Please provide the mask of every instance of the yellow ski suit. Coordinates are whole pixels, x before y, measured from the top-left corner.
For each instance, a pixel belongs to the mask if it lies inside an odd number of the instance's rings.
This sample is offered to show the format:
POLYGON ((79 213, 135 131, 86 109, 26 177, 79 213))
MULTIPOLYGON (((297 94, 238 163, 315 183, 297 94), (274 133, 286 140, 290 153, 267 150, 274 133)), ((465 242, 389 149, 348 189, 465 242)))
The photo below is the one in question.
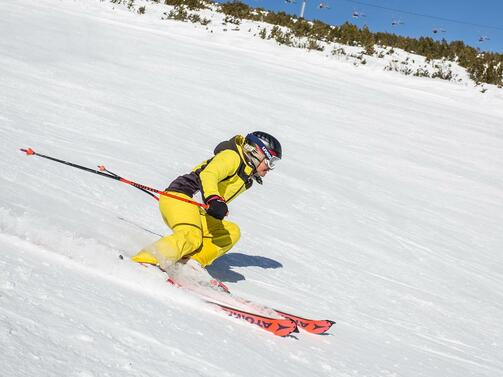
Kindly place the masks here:
MULTIPOLYGON (((194 205, 165 196, 161 196, 159 201, 160 211, 164 221, 173 233, 160 239, 142 250, 132 258, 135 262, 157 264, 164 268, 168 267, 183 257, 189 257, 199 262, 203 267, 208 265, 231 249, 238 241, 240 237, 240 230, 237 225, 229 221, 216 219, 209 215, 202 209, 194 205)), ((199 190, 204 200, 215 195, 222 197, 228 203, 233 200, 236 196, 250 188, 253 182, 252 178, 253 168, 247 163, 243 151, 245 137, 238 135, 227 141, 220 143, 215 149, 213 157, 194 168, 191 173, 176 178, 165 191, 184 198, 190 198, 199 190)))

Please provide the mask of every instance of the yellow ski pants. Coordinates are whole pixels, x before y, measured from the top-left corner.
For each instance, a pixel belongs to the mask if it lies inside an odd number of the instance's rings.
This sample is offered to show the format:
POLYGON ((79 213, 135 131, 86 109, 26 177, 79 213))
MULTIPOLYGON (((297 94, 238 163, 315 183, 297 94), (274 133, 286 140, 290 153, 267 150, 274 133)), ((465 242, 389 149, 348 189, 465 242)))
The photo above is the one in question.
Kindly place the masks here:
MULTIPOLYGON (((135 262, 157 264, 163 267, 167 267, 185 256, 196 260, 204 267, 208 265, 231 249, 238 241, 240 237, 240 228, 232 222, 216 219, 206 214, 204 210, 195 205, 161 195, 159 202, 160 211, 164 221, 174 233, 161 238, 157 241, 143 249, 132 258, 135 262)), ((192 198, 180 193, 171 192, 169 193, 187 199, 192 198)))

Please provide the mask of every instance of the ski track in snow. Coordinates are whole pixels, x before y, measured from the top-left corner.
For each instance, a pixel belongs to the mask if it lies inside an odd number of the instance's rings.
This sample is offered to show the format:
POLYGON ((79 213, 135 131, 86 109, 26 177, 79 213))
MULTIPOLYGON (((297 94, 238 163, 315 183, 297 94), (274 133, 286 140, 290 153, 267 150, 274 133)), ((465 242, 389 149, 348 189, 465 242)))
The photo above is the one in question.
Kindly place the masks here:
POLYGON ((468 85, 385 73, 373 61, 359 67, 321 53, 289 48, 255 38, 245 31, 224 33, 216 15, 211 25, 214 33, 192 24, 159 19, 165 5, 147 4, 146 15, 138 15, 122 6, 100 1, 68 0, 6 0, 1 2, 0 49, 0 335, 2 376, 280 376, 458 377, 467 376, 497 377, 502 375, 503 260, 500 251, 503 245, 503 94, 494 87, 484 94, 468 85), (129 186, 18 152, 24 147, 90 167, 101 164, 127 178, 161 189, 210 155, 217 142, 254 129, 267 130, 281 139, 286 154, 280 168, 266 176, 264 187, 255 187, 230 204, 230 219, 241 225, 242 237, 238 246, 208 269, 212 275, 225 281, 236 295, 303 316, 338 321, 326 337, 302 333, 284 340, 217 312, 196 298, 166 284, 163 274, 131 264, 126 258, 167 231, 151 198, 129 186))

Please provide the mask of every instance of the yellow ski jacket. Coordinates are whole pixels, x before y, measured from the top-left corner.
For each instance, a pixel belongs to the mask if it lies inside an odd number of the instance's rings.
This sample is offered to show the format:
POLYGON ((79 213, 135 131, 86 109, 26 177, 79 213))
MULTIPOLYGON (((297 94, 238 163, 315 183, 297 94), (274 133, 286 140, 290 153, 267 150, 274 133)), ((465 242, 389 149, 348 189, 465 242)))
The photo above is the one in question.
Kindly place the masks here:
POLYGON ((236 196, 250 188, 253 182, 252 177, 253 171, 253 167, 248 164, 244 156, 243 147, 245 140, 244 136, 238 135, 229 140, 222 142, 215 148, 213 157, 203 162, 194 168, 191 173, 180 176, 174 180, 165 191, 170 191, 183 193, 191 197, 200 190, 204 201, 208 198, 215 195, 222 197, 227 202, 233 200, 236 196))

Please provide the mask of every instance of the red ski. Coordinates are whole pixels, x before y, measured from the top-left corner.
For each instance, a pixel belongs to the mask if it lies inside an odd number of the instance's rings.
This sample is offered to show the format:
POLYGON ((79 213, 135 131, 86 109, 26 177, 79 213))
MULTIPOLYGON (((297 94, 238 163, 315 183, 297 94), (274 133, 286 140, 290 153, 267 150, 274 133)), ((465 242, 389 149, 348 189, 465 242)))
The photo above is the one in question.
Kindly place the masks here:
POLYGON ((227 313, 231 317, 244 320, 251 324, 256 325, 265 330, 272 333, 277 336, 285 337, 293 333, 299 332, 296 322, 292 319, 284 318, 280 319, 276 318, 272 318, 264 316, 221 304, 210 300, 205 300, 205 302, 216 306, 227 313))
MULTIPOLYGON (((265 306, 261 305, 261 307, 275 313, 283 318, 273 318, 259 314, 250 312, 213 301, 203 297, 204 301, 218 307, 222 310, 228 313, 232 317, 245 320, 250 323, 258 326, 267 331, 279 336, 287 336, 294 332, 299 332, 299 329, 310 333, 319 335, 327 332, 335 322, 331 320, 319 320, 304 318, 275 309, 269 308, 265 306)), ((253 304, 253 302, 233 295, 224 284, 216 280, 211 280, 208 284, 209 287, 226 294, 225 296, 234 298, 242 304, 253 304)), ((192 288, 181 284, 168 277, 167 282, 172 285, 192 292, 196 294, 202 294, 192 288)), ((161 271, 166 272, 158 266, 161 271)), ((147 267, 152 265, 143 265, 147 267)))
POLYGON ((324 334, 330 329, 332 325, 336 323, 335 321, 327 320, 318 320, 308 319, 300 317, 274 309, 276 313, 286 318, 294 321, 300 329, 315 334, 324 334))
MULTIPOLYGON (((244 320, 278 336, 284 337, 289 335, 293 332, 299 332, 296 322, 293 320, 285 317, 281 318, 272 318, 233 307, 216 302, 203 297, 203 300, 207 303, 211 304, 226 312, 231 317, 244 320)), ((172 285, 193 292, 191 293, 200 294, 189 287, 185 287, 176 282, 172 278, 168 278, 167 282, 172 285)), ((218 284, 211 284, 211 288, 218 290, 223 293, 230 294, 228 290, 222 290, 218 284)))
MULTIPOLYGON (((295 322, 297 328, 313 334, 318 334, 318 335, 326 333, 336 322, 331 320, 321 320, 309 319, 290 314, 279 310, 266 307, 261 305, 265 309, 269 310, 288 320, 295 322)), ((229 310, 235 310, 237 314, 235 314, 236 318, 242 318, 239 313, 245 313, 272 320, 277 321, 277 319, 262 316, 226 306, 209 300, 204 300, 220 307, 230 313, 229 310)), ((243 304, 253 304, 252 301, 232 295, 226 286, 223 286, 227 289, 223 290, 218 284, 211 283, 212 287, 219 290, 223 293, 226 293, 243 304)), ((197 294, 189 287, 185 287, 176 282, 172 279, 168 278, 168 283, 184 289, 190 290, 197 294)), ((251 319, 249 322, 253 323, 251 319)))
MULTIPOLYGON (((284 318, 289 319, 293 321, 297 324, 298 328, 307 332, 318 335, 326 333, 336 322, 331 320, 322 320, 310 319, 301 317, 288 313, 262 305, 261 306, 262 308, 271 311, 284 318)), ((237 297, 228 292, 233 298, 237 300, 243 304, 254 304, 254 302, 249 300, 237 297)))

